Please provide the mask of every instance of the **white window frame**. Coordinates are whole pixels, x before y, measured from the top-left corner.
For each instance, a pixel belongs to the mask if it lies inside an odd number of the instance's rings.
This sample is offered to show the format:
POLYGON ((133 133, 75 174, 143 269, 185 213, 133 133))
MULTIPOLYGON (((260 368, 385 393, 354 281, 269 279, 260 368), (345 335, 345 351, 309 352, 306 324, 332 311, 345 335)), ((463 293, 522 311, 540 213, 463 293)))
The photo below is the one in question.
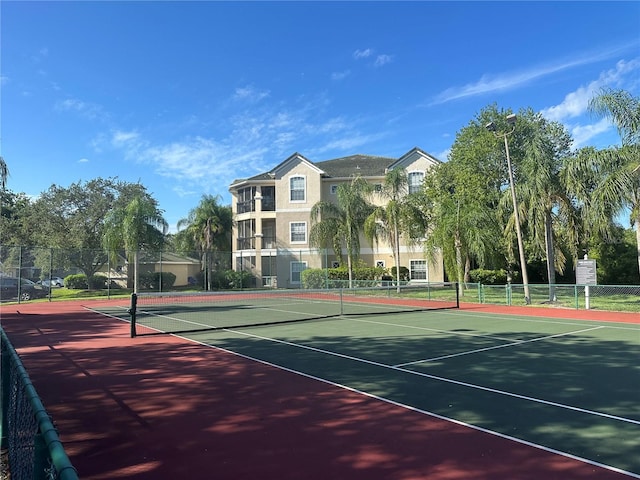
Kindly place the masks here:
POLYGON ((290 203, 306 203, 306 188, 307 190, 306 176, 304 175, 297 174, 289 177, 289 199, 290 203), (302 199, 292 199, 292 195, 294 191, 300 191, 292 189, 292 182, 296 179, 302 179, 303 186, 302 191, 302 199))
POLYGON ((337 194, 338 184, 331 184, 330 187, 330 194, 335 195, 337 194))
MULTIPOLYGON (((291 244, 306 244, 307 242, 307 222, 302 221, 304 222, 289 222, 289 240, 291 244), (293 240, 294 230, 294 225, 301 225, 303 226, 304 234, 304 239, 302 240, 293 240)), ((301 232, 294 232, 298 234, 301 232)))
POLYGON ((376 260, 375 263, 376 267, 379 268, 386 268, 386 264, 385 260, 376 260))
POLYGON ((422 185, 424 181, 425 176, 425 172, 420 170, 412 171, 407 173, 408 193, 415 193, 419 192, 422 185), (417 185, 411 182, 411 178, 421 174, 421 180, 417 185))
POLYGON ((427 280, 428 276, 428 267, 426 259, 414 259, 410 261, 410 280, 427 280), (424 278, 417 278, 414 276, 414 272, 418 273, 419 271, 420 273, 424 272, 424 278), (424 266, 424 269, 419 269, 414 268, 414 265, 419 263, 424 266))
POLYGON ((300 284, 301 282, 301 273, 308 268, 308 263, 305 261, 291 261, 290 264, 290 283, 293 284, 300 284), (294 269, 294 265, 299 266, 297 265, 302 265, 302 269, 300 270, 294 269), (298 274, 299 275, 299 279, 298 280, 294 280, 294 273, 298 274))

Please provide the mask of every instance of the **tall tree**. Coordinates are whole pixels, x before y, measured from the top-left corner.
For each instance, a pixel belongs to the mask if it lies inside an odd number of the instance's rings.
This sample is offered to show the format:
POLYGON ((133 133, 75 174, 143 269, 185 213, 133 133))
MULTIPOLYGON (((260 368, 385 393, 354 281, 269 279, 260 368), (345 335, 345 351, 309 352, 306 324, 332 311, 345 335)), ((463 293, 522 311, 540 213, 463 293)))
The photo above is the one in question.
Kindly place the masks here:
POLYGON ((72 266, 80 269, 89 277, 107 263, 108 258, 103 248, 104 225, 105 219, 112 210, 124 207, 138 196, 154 201, 141 184, 120 181, 116 178, 97 178, 84 182, 77 182, 65 187, 53 185, 35 200, 29 213, 30 221, 39 227, 34 232, 30 244, 54 249, 58 266, 72 266))
POLYGON ((564 164, 570 153, 571 138, 562 125, 556 122, 549 122, 540 114, 527 109, 519 112, 513 143, 514 158, 517 170, 516 194, 523 212, 530 240, 529 244, 530 256, 537 255, 545 259, 547 267, 547 277, 549 285, 549 301, 555 301, 556 270, 562 273, 566 262, 563 252, 556 244, 557 231, 562 230, 570 235, 575 235, 577 231, 577 213, 561 174, 564 164))
POLYGON ((359 256, 360 250, 360 236, 367 218, 373 211, 373 207, 367 198, 372 191, 372 186, 360 177, 356 176, 349 182, 338 185, 336 195, 337 204, 325 201, 320 201, 313 205, 311 212, 310 244, 315 247, 326 248, 331 245, 337 257, 342 260, 342 248, 346 248, 349 288, 353 287, 353 265, 359 256))
POLYGON ((373 243, 384 241, 390 245, 393 251, 397 288, 400 289, 400 239, 402 235, 407 239, 407 243, 418 241, 411 234, 419 230, 421 238, 425 236, 426 226, 424 220, 413 202, 409 201, 408 192, 408 180, 406 171, 402 168, 396 168, 387 172, 382 188, 379 194, 385 200, 384 205, 377 206, 367 218, 364 224, 364 232, 368 239, 373 243), (419 228, 417 223, 421 223, 424 228, 419 228))
POLYGON ((4 191, 6 188, 7 181, 9 174, 8 168, 6 163, 3 157, 1 155, 0 157, 0 190, 4 191))
POLYGON ((198 206, 190 211, 187 218, 180 220, 177 225, 178 229, 185 228, 186 238, 191 240, 201 256, 205 275, 205 286, 210 290, 212 286, 211 276, 213 257, 212 253, 216 251, 231 251, 231 233, 234 221, 231 207, 220 205, 221 196, 203 195, 198 206))
POLYGON ((615 218, 627 209, 630 213, 630 225, 635 228, 638 268, 640 273, 640 99, 623 90, 603 89, 590 101, 590 110, 595 114, 609 118, 617 128, 621 138, 621 145, 599 150, 588 148, 582 149, 576 153, 566 171, 567 182, 575 193, 583 209, 585 220, 585 230, 603 235, 606 239, 610 237, 615 218))
POLYGON ((121 249, 125 250, 130 265, 133 265, 133 289, 137 294, 139 283, 139 253, 144 250, 157 250, 161 248, 164 235, 169 228, 154 200, 138 195, 125 206, 115 209, 105 218, 105 227, 103 239, 104 248, 115 256, 121 249))

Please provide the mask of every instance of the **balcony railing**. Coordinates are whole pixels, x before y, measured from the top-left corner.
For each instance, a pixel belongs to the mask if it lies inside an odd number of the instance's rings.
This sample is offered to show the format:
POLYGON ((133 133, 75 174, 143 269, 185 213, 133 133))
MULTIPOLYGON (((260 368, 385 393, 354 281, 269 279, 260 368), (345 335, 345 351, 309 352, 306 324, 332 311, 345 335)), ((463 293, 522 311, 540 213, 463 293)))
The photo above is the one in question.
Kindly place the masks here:
POLYGON ((275 211, 275 199, 272 197, 263 197, 262 199, 261 210, 264 211, 275 211))
POLYGON ((276 248, 276 237, 274 236, 263 236, 262 241, 262 248, 265 249, 272 249, 276 248))
POLYGON ((244 250, 255 249, 255 237, 242 237, 237 239, 237 246, 238 250, 244 250))
POLYGON ((238 202, 237 205, 237 212, 238 214, 255 211, 255 202, 254 200, 250 200, 248 201, 238 202))

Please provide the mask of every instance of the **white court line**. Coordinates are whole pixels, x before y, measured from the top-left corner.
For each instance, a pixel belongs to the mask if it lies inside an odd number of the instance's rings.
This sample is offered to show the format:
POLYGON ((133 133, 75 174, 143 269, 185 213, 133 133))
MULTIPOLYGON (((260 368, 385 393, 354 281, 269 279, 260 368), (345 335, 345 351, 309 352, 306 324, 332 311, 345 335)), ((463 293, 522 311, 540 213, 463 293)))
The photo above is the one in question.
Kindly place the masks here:
POLYGON ((408 374, 466 387, 510 397, 547 405, 596 416, 631 424, 640 425, 640 420, 631 419, 596 411, 559 403, 538 398, 505 391, 470 383, 439 376, 411 370, 370 360, 364 359, 307 345, 294 343, 283 340, 272 338, 231 329, 225 329, 223 330, 241 335, 269 341, 333 356, 392 370, 408 374))
MULTIPOLYGON (((405 404, 383 397, 303 372, 279 365, 257 358, 177 334, 171 334, 172 336, 207 347, 278 369, 330 385, 412 411, 491 435, 524 445, 611 471, 623 474, 633 478, 640 479, 640 474, 633 473, 616 467, 548 447, 515 437, 478 426, 405 404)), ((559 407, 640 425, 640 421, 633 420, 552 402, 488 388, 400 368, 312 347, 230 329, 224 330, 238 334, 328 354, 406 373, 496 393, 559 407)), ((85 306, 85 308, 99 314, 125 321, 119 317, 102 313, 85 306)))
POLYGON ((591 328, 552 335, 526 340, 520 340, 506 344, 494 346, 478 349, 447 355, 398 364, 394 365, 396 367, 400 367, 425 363, 461 356, 487 351, 521 345, 523 344, 535 342, 543 340, 581 333, 598 329, 605 328, 604 326, 597 326, 591 328))
MULTIPOLYGON (((581 457, 522 439, 498 432, 442 415, 405 404, 323 378, 276 364, 254 357, 190 338, 177 335, 172 335, 184 340, 217 350, 287 372, 352 392, 411 411, 468 428, 534 448, 601 468, 626 475, 630 477, 640 479, 640 475, 620 468, 598 462, 587 458, 581 457)), ((275 341, 279 340, 256 336, 251 334, 246 335, 275 341)), ((369 363, 365 360, 354 358, 354 359, 369 363)), ((231 331, 235 333, 246 334, 243 332, 231 331)), ((406 373, 416 373, 410 371, 406 373)), ((340 353, 335 355, 342 356, 340 353)))
POLYGON ((493 320, 506 320, 514 322, 537 323, 547 323, 560 325, 583 326, 587 323, 598 323, 602 326, 608 328, 622 330, 628 330, 636 332, 640 332, 640 324, 638 327, 622 326, 627 324, 616 322, 612 322, 600 320, 593 320, 587 319, 583 320, 575 319, 563 319, 572 321, 559 321, 560 318, 543 317, 543 319, 514 314, 508 314, 502 315, 489 312, 483 313, 475 313, 463 311, 456 311, 440 310, 440 313, 446 315, 455 315, 465 317, 470 317, 479 318, 486 321, 493 320))

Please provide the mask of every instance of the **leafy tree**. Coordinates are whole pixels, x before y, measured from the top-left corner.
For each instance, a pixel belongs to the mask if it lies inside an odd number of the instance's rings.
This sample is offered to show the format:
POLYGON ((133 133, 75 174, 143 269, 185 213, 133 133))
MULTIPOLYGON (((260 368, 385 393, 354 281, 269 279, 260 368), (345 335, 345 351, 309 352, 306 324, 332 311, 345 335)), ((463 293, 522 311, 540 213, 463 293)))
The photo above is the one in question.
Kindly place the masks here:
POLYGON ((483 128, 489 120, 499 116, 496 106, 492 106, 482 112, 458 133, 447 162, 437 166, 425 179, 424 201, 430 227, 424 248, 432 259, 438 251, 442 253, 445 271, 450 279, 467 283, 472 265, 477 264, 483 267, 500 261, 507 253, 502 235, 503 225, 497 210, 504 176, 506 171, 503 166, 504 160, 495 150, 495 139, 483 128))
POLYGON ((349 276, 349 288, 353 287, 353 266, 360 254, 360 235, 367 217, 373 212, 373 207, 366 198, 372 191, 372 186, 360 177, 356 176, 349 182, 338 185, 336 193, 337 204, 325 201, 320 201, 313 205, 311 212, 310 244, 315 247, 326 248, 331 245, 337 257, 342 260, 342 248, 346 247, 347 257, 347 265, 349 276))
POLYGON ((158 250, 162 247, 163 237, 169 227, 157 206, 156 202, 148 197, 140 195, 132 199, 126 206, 117 208, 110 213, 105 220, 103 243, 105 250, 116 256, 121 249, 125 250, 130 265, 133 265, 133 290, 137 293, 139 284, 139 253, 144 250, 151 251, 158 250))
POLYGON ((105 219, 112 210, 123 207, 138 195, 151 200, 144 186, 138 183, 131 183, 120 181, 116 178, 99 178, 84 182, 76 182, 67 187, 62 187, 54 184, 34 202, 30 214, 30 222, 39 227, 33 233, 32 244, 54 248, 57 266, 72 266, 80 269, 89 277, 95 274, 109 259, 102 246, 105 219))
POLYGON ((183 244, 192 244, 201 256, 204 265, 205 283, 208 289, 212 289, 212 281, 211 277, 213 258, 212 251, 231 251, 231 232, 234 221, 231 207, 220 205, 221 196, 203 195, 199 205, 190 211, 188 217, 179 221, 177 225, 179 229, 185 226, 185 235, 181 237, 183 244))

